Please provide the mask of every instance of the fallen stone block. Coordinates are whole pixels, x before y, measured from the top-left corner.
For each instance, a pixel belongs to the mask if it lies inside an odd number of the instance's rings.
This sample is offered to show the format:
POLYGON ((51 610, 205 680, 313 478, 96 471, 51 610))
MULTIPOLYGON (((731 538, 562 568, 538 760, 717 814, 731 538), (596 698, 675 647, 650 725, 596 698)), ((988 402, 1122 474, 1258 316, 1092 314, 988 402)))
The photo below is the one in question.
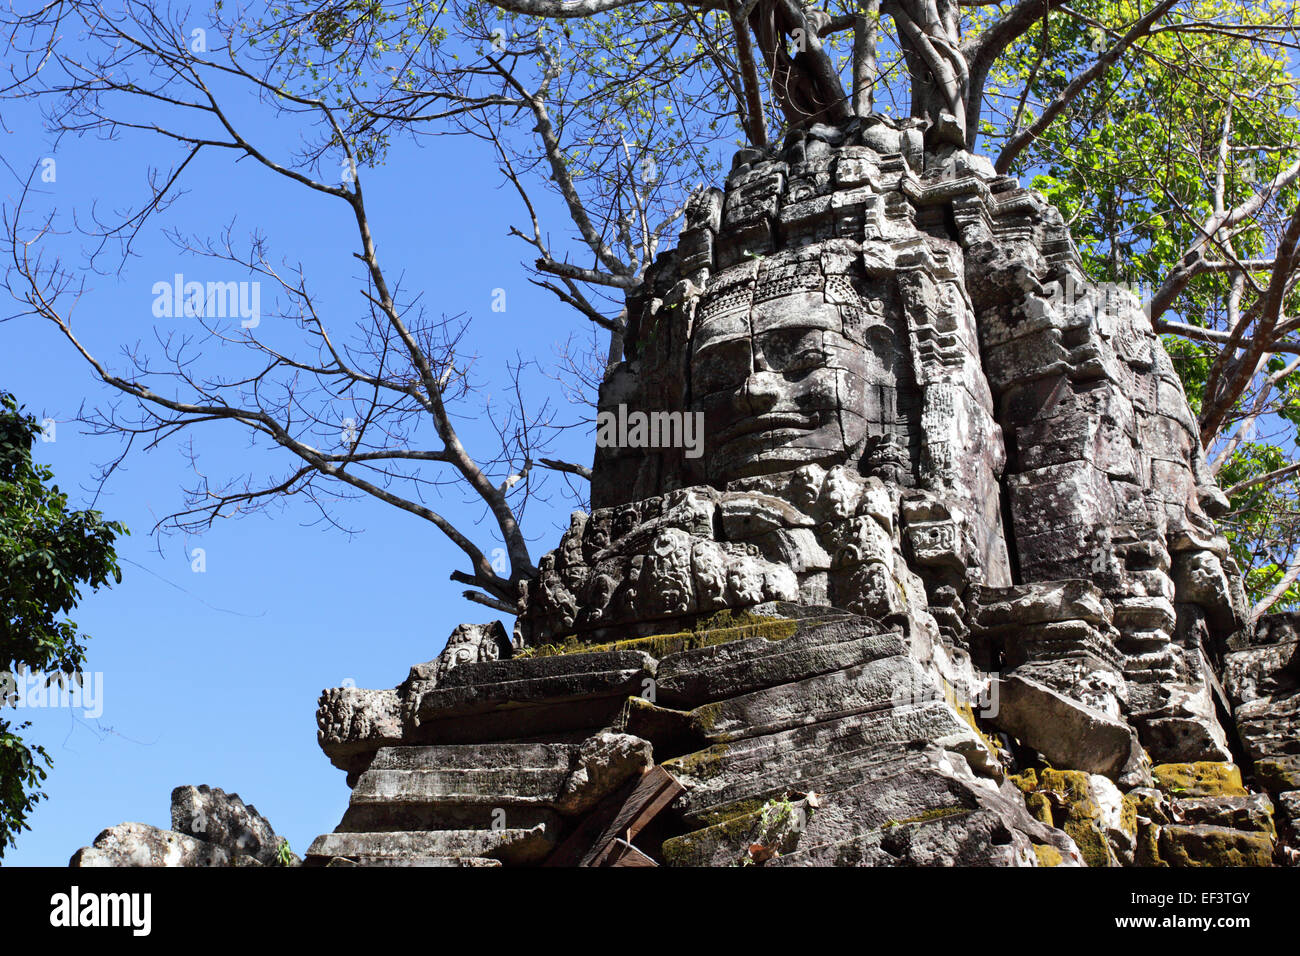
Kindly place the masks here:
POLYGON ((278 864, 281 841, 270 824, 253 806, 245 804, 236 793, 228 795, 221 789, 203 785, 178 787, 171 794, 171 817, 173 830, 224 848, 233 856, 248 855, 266 865, 278 864))
POLYGON ((1181 798, 1173 805, 1180 823, 1213 825, 1246 831, 1276 835, 1273 804, 1266 794, 1251 794, 1247 796, 1216 796, 1181 798))
POLYGON ((1273 857, 1273 840, 1268 833, 1242 831, 1219 826, 1171 824, 1160 829, 1159 850, 1161 861, 1172 867, 1258 867, 1271 866, 1273 857))
POLYGON ((1129 786, 1145 782, 1148 771, 1135 732, 1123 721, 1086 706, 1035 681, 1014 674, 998 683, 998 713, 990 719, 994 724, 1040 753, 1055 766, 1101 774, 1129 786))
POLYGON ((350 859, 366 865, 375 865, 386 860, 404 860, 410 865, 427 865, 423 861, 457 857, 488 858, 507 864, 539 863, 554 847, 555 837, 550 828, 541 825, 526 829, 505 828, 497 830, 445 830, 367 833, 333 833, 318 836, 306 853, 307 865, 325 864, 336 858, 350 859))
POLYGON ((111 827, 101 832, 91 846, 78 850, 69 863, 70 867, 198 867, 227 866, 231 864, 231 855, 226 849, 181 833, 165 830, 145 824, 129 822, 111 827))
POLYGON ((628 781, 639 777, 655 764, 651 745, 645 740, 626 734, 602 732, 583 742, 578 749, 576 764, 562 786, 554 803, 556 809, 570 816, 588 812, 628 781))
POLYGON ((1156 785, 1161 790, 1177 798, 1193 797, 1247 796, 1247 792, 1243 786, 1240 770, 1234 764, 1225 762, 1164 763, 1152 767, 1152 773, 1156 785))

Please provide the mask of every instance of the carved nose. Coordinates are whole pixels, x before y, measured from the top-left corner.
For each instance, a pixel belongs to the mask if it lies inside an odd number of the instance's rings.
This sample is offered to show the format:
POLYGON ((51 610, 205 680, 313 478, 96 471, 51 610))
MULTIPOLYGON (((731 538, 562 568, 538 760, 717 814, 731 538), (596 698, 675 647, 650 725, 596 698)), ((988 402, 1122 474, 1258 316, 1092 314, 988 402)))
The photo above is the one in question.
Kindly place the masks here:
POLYGON ((768 371, 761 370, 751 373, 744 384, 741 395, 741 407, 750 414, 762 414, 773 409, 780 399, 782 382, 779 374, 768 371))

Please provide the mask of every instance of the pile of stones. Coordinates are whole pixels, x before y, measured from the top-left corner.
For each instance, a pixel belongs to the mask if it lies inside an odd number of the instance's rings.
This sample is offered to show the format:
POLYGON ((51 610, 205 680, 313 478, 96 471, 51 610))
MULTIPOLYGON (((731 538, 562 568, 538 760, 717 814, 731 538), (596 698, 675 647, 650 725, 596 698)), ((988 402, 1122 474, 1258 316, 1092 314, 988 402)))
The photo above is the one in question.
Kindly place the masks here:
POLYGON ((123 823, 102 831, 90 846, 79 849, 70 860, 71 867, 162 867, 297 866, 302 860, 291 852, 266 819, 236 794, 226 794, 222 789, 202 785, 176 787, 171 796, 172 829, 167 830, 141 823, 123 823))

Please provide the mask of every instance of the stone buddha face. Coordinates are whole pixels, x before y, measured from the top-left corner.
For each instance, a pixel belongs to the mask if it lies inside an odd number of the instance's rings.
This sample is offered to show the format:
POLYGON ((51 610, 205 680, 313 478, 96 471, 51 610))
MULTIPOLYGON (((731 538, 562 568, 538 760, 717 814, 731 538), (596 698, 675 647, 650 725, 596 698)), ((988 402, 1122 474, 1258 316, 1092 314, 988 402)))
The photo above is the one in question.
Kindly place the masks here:
POLYGON ((691 344, 692 409, 704 412, 707 481, 720 485, 735 479, 791 470, 810 463, 828 464, 846 460, 865 443, 868 425, 861 413, 870 364, 866 348, 846 337, 842 305, 827 297, 821 275, 805 268, 803 274, 712 290, 701 304, 691 344))

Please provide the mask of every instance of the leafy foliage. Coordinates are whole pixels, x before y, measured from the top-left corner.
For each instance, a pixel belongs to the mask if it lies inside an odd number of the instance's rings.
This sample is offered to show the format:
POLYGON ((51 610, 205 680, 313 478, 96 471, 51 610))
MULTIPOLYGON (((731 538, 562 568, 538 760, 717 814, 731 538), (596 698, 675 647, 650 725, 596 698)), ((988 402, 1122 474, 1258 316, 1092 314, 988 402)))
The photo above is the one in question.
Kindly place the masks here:
MULTIPOLYGON (((66 496, 52 482, 53 471, 32 461, 32 443, 41 429, 35 419, 23 413, 12 395, 0 392, 0 676, 34 672, 49 675, 45 680, 76 680, 85 660, 84 636, 67 616, 79 600, 83 584, 97 590, 121 579, 113 545, 118 535, 128 533, 119 522, 105 522, 97 510, 69 511, 66 496)), ((53 762, 42 746, 30 746, 20 735, 30 722, 14 724, 0 717, 0 856, 26 825, 26 818, 43 795, 40 789, 53 762)), ((0 701, 0 707, 13 703, 12 678, 2 686, 9 699, 0 701)))
MULTIPOLYGON (((1019 155, 1010 172, 1028 179, 1054 203, 1070 224, 1087 272, 1096 280, 1126 283, 1146 299, 1203 235, 1202 224, 1218 210, 1244 203, 1294 160, 1300 140, 1300 119, 1285 30, 1276 32, 1277 43, 1262 42, 1244 28, 1278 21, 1282 8, 1274 3, 1242 6, 1223 0, 1195 0, 1173 16, 1170 28, 1147 36, 1069 104, 1065 112, 1019 155)), ((1232 492, 1239 485, 1283 469, 1300 457, 1300 385, 1281 356, 1273 356, 1206 444, 1207 457, 1233 508, 1223 524, 1253 601, 1261 602, 1280 581, 1300 549, 1300 488, 1292 475, 1232 492)), ((1052 101, 1146 6, 1135 0, 1087 0, 1071 6, 1080 16, 1054 16, 1024 35, 1003 59, 990 87, 1011 92, 994 102, 983 131, 993 144, 1033 119, 1037 106, 1052 101), (994 122, 1000 104, 1003 123, 994 122)), ((1224 270, 1199 273, 1182 290, 1168 316, 1196 329, 1228 331, 1231 313, 1263 278, 1224 270)), ((1219 258, 1266 260, 1282 220, 1296 207, 1297 191, 1293 184, 1275 193, 1263 214, 1232 233, 1230 247, 1214 249, 1219 258)), ((1207 387, 1223 349, 1219 342, 1167 335, 1163 338, 1197 417, 1207 403, 1207 387)), ((1273 607, 1295 607, 1300 593, 1292 583, 1273 607)))

